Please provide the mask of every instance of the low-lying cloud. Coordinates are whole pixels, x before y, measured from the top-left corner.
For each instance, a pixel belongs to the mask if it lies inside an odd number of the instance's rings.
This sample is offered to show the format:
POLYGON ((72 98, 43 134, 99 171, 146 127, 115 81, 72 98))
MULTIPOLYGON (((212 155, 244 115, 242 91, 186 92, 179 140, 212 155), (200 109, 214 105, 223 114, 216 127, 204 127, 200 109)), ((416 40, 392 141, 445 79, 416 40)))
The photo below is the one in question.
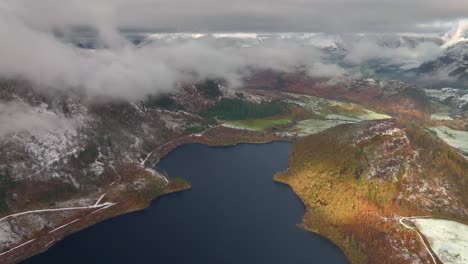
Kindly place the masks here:
POLYGON ((348 54, 346 56, 345 61, 354 64, 362 64, 372 60, 383 60, 387 63, 392 64, 408 64, 408 67, 416 67, 429 60, 436 58, 443 50, 440 46, 435 43, 429 42, 421 43, 415 46, 416 47, 403 46, 392 48, 383 47, 375 42, 368 41, 364 41, 356 44, 351 47, 348 54))
MULTIPOLYGON (((122 23, 119 11, 122 6, 136 7, 130 1, 120 0, 113 4, 108 0, 89 1, 70 0, 66 1, 48 0, 40 1, 19 0, 4 2, 0 7, 0 35, 5 36, 0 43, 0 76, 10 78, 24 78, 35 83, 37 87, 62 90, 73 89, 80 89, 90 98, 124 99, 132 101, 139 100, 150 94, 170 91, 181 82, 198 81, 208 78, 225 78, 232 87, 240 86, 243 78, 253 69, 271 69, 286 72, 295 72, 298 68, 303 69, 312 77, 333 77, 348 74, 347 70, 339 66, 337 62, 327 59, 323 51, 317 47, 285 39, 265 42, 258 45, 246 45, 242 48, 230 45, 221 45, 212 38, 178 41, 163 45, 158 42, 151 43, 138 47, 130 43, 119 33, 118 28, 122 23), (93 50, 80 49, 71 44, 59 39, 53 33, 57 31, 64 32, 72 25, 85 25, 96 30, 99 41, 105 48, 93 50), (52 15, 46 9, 52 5, 59 10, 52 15)), ((418 64, 435 57, 441 52, 441 47, 432 43, 423 43, 413 47, 386 48, 371 41, 361 41, 348 47, 348 53, 344 62, 359 64, 375 59, 382 59, 394 63, 407 63, 418 64)), ((135 16, 147 14, 142 9, 129 15, 135 16)), ((326 3, 318 3, 323 7, 326 3)), ((453 35, 458 37, 457 31, 453 35)))
POLYGON ((53 132, 58 129, 63 130, 68 130, 74 128, 74 123, 70 120, 50 112, 40 111, 34 110, 24 103, 16 102, 10 102, 4 103, 0 102, 0 125, 0 137, 11 134, 31 131, 42 132, 40 131, 53 132))
POLYGON ((138 100, 149 94, 172 90, 177 83, 202 80, 206 78, 226 78, 231 86, 238 86, 243 76, 252 68, 263 68, 288 72, 304 66, 309 69, 312 75, 334 76, 346 72, 335 65, 333 66, 321 62, 322 52, 311 46, 305 47, 292 42, 282 41, 242 48, 220 45, 211 39, 181 41, 168 45, 148 44, 141 47, 136 47, 122 38, 107 38, 112 33, 98 36, 108 44, 106 49, 86 50, 78 48, 71 44, 63 42, 53 36, 49 31, 39 30, 28 26, 19 19, 0 17, 0 35, 7 36, 0 44, 0 74, 5 77, 14 78, 19 77, 28 79, 41 87, 56 89, 82 88, 88 97, 102 97, 133 100, 138 100))
POLYGON ((468 29, 468 21, 466 18, 465 20, 461 20, 456 23, 455 25, 444 37, 445 42, 444 47, 448 47, 455 44, 460 41, 465 41, 467 40, 466 36, 468 29))
POLYGON ((3 0, 5 7, 36 27, 46 28, 52 25, 59 26, 66 24, 87 24, 98 25, 108 33, 112 33, 112 26, 127 27, 169 29, 187 31, 229 31, 282 32, 286 31, 303 32, 317 31, 324 32, 405 32, 438 30, 443 22, 458 20, 468 14, 468 4, 463 0, 351 0, 238 0, 234 1, 218 0, 103 0, 3 0))

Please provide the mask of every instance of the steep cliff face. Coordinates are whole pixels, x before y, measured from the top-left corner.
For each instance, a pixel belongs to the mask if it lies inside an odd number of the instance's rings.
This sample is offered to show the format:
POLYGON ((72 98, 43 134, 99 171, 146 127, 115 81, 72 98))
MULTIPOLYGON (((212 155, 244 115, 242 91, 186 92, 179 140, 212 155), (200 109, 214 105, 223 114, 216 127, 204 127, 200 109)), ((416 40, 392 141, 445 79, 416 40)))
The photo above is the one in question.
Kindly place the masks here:
POLYGON ((341 247, 352 263, 401 263, 430 261, 430 256, 416 233, 404 227, 400 222, 403 217, 420 215, 446 217, 468 222, 468 198, 466 194, 468 187, 468 162, 460 155, 429 133, 415 126, 403 124, 391 120, 342 125, 302 139, 294 143, 290 156, 289 167, 287 171, 276 176, 277 180, 290 185, 306 206, 306 213, 303 220, 303 226, 318 232, 331 240, 341 247))

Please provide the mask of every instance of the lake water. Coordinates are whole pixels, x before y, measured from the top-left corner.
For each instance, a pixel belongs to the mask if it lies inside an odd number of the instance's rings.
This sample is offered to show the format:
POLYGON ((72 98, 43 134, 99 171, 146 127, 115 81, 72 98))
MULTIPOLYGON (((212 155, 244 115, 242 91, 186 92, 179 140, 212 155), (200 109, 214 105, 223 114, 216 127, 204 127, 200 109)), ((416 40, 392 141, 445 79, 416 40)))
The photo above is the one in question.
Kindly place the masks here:
POLYGON ((288 186, 276 183, 272 179, 275 173, 286 169, 290 143, 280 142, 260 145, 244 144, 227 147, 210 147, 199 144, 184 145, 174 150, 159 163, 159 169, 166 172, 171 176, 183 177, 191 182, 193 188, 188 191, 164 196, 154 201, 148 209, 110 219, 67 237, 45 253, 29 259, 25 263, 43 264, 58 263, 201 263, 285 263, 289 264, 300 263, 348 263, 339 249, 327 240, 315 234, 303 230, 297 227, 304 213, 303 205, 288 186))

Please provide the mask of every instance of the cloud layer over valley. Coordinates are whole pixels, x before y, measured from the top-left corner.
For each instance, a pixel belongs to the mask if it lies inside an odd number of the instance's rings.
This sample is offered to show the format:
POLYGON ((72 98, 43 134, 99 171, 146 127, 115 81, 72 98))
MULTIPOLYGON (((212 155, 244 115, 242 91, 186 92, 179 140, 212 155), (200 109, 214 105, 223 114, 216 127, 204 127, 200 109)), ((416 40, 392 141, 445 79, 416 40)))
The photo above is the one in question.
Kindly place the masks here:
POLYGON ((17 14, 29 24, 39 28, 78 24, 98 24, 102 29, 107 28, 111 34, 113 26, 138 28, 167 29, 179 31, 242 31, 265 32, 319 32, 355 33, 374 32, 407 32, 445 30, 450 28, 450 23, 465 17, 468 12, 468 4, 461 0, 395 0, 391 1, 383 0, 259 0, 252 1, 202 0, 197 1, 185 0, 44 0, 2 0, 4 7, 17 14))
POLYGON ((0 75, 9 78, 25 78, 42 87, 56 89, 83 88, 89 97, 105 97, 134 100, 142 99, 146 95, 172 89, 177 82, 195 81, 210 77, 227 79, 232 86, 238 85, 243 75, 251 68, 266 68, 284 71, 294 71, 300 66, 307 66, 316 74, 329 76, 345 72, 337 66, 332 66, 321 62, 322 52, 312 46, 304 47, 296 43, 284 41, 243 48, 220 44, 213 39, 189 40, 163 45, 152 43, 139 47, 135 46, 119 35, 116 28, 114 33, 104 33, 99 29, 99 39, 107 48, 91 50, 80 49, 69 43, 61 41, 48 31, 40 30, 30 26, 16 17, 0 16, 0 34, 9 37, 0 43, 0 75))
MULTIPOLYGON (((331 60, 323 48, 336 48, 337 41, 329 41, 326 34, 308 35, 310 39, 278 37, 266 41, 257 39, 255 34, 248 36, 246 42, 237 35, 235 40, 220 41, 219 37, 190 38, 171 42, 149 41, 136 47, 122 35, 118 28, 168 28, 172 26, 190 30, 238 30, 277 31, 287 29, 298 31, 307 29, 297 25, 315 25, 316 30, 326 32, 340 32, 339 36, 375 25, 369 32, 379 30, 379 23, 374 23, 378 14, 383 22, 387 16, 396 16, 395 8, 403 6, 403 1, 397 1, 390 5, 385 2, 360 0, 348 1, 297 1, 287 2, 278 0, 267 3, 263 1, 241 2, 231 5, 224 1, 204 0, 195 4, 187 1, 101 0, 45 0, 41 1, 25 0, 3 0, 0 4, 0 34, 4 37, 0 44, 0 76, 8 78, 24 78, 45 89, 82 89, 89 98, 113 98, 133 101, 142 99, 147 95, 171 90, 180 82, 203 80, 207 78, 226 78, 232 87, 239 86, 243 77, 252 69, 270 69, 289 72, 304 68, 311 77, 332 77, 356 73, 349 69, 345 69, 335 60, 331 60), (83 26, 96 32, 97 42, 101 48, 95 49, 81 49, 66 41, 69 36, 75 34, 70 29, 77 26, 83 26), (368 14, 364 20, 357 18, 371 9, 377 14, 368 14), (356 11, 355 15, 344 15, 341 7, 348 7, 346 14, 356 11), (284 21, 287 28, 275 25, 274 21, 284 21), (260 20, 265 22, 265 27, 257 25, 260 20), (251 16, 258 17, 258 21, 251 21, 251 16), (333 19, 340 14, 340 22, 333 19), (328 42, 322 46, 323 36, 328 42), (215 25, 220 28, 211 28, 207 25, 215 25), (369 26, 361 26, 366 20, 369 26), (228 41, 241 41, 233 44, 228 41), (388 8, 387 12, 383 12, 383 8, 388 8)), ((416 65, 435 57, 442 51, 439 43, 427 42, 413 46, 386 47, 364 38, 345 47, 346 51, 344 63, 361 64, 374 59, 388 60, 389 62, 416 65)), ((390 21, 401 21, 400 25, 388 25, 393 30, 400 30, 400 26, 412 24, 407 29, 416 29, 423 25, 431 25, 431 21, 455 19, 467 6, 463 4, 440 5, 438 1, 426 1, 422 4, 419 0, 405 4, 409 7, 403 12, 415 12, 416 7, 423 7, 422 13, 411 20, 393 17, 390 21), (450 10, 445 6, 459 7, 459 10, 450 10)), ((453 38, 462 36, 463 32, 455 32, 453 38)))

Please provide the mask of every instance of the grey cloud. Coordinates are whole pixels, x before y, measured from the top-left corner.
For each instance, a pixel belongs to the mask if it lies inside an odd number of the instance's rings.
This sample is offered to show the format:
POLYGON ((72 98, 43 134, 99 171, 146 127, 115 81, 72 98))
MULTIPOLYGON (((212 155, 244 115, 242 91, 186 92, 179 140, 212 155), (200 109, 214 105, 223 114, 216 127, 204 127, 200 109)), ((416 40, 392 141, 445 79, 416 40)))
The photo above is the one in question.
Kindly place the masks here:
MULTIPOLYGON (((149 44, 138 48, 127 42, 119 33, 118 28, 155 29, 171 29, 175 31, 246 31, 265 32, 298 31, 338 33, 367 32, 442 32, 468 13, 468 2, 459 0, 392 0, 239 0, 235 1, 217 0, 0 0, 0 77, 15 78, 25 78, 46 89, 80 89, 91 98, 138 100, 147 95, 170 90, 180 82, 195 81, 210 77, 226 78, 232 86, 240 85, 242 77, 252 68, 266 68, 283 71, 295 71, 299 67, 314 77, 333 77, 348 74, 346 70, 334 64, 324 62, 322 53, 319 49, 285 40, 250 47, 238 48, 220 45, 208 39, 177 42, 169 45, 149 44), (79 49, 54 37, 54 31, 67 32, 72 26, 89 26, 97 31, 100 42, 107 48, 90 51, 79 49)), ((38 111, 20 103, 0 103, 0 125, 0 136, 23 131, 37 131, 74 126, 67 120, 50 113, 38 111)), ((424 44, 414 48, 385 49, 373 43, 362 42, 352 48, 346 60, 357 63, 376 58, 405 62, 413 60, 420 62, 436 55, 441 49, 434 45, 424 44)), ((462 38, 467 28, 462 22, 457 30, 446 36, 447 41, 462 38)))
POLYGON ((466 31, 468 31, 468 19, 464 19, 466 20, 461 20, 457 22, 454 26, 451 31, 444 35, 445 45, 443 45, 447 47, 452 45, 461 40, 467 40, 466 36, 465 38, 466 31))
POLYGON ((468 14, 468 2, 460 0, 395 0, 391 1, 383 0, 241 0, 234 1, 222 0, 201 0, 197 1, 185 0, 26 0, 5 0, 9 10, 23 17, 32 25, 39 27, 47 27, 51 25, 76 24, 85 24, 98 25, 102 30, 109 29, 109 25, 113 24, 126 27, 168 28, 185 31, 223 31, 227 30, 242 31, 309 31, 332 32, 400 32, 433 30, 437 28, 434 23, 440 21, 454 21, 464 17, 468 14))
POLYGON ((411 66, 416 67, 423 63, 440 55, 443 50, 440 46, 430 42, 426 43, 422 43, 414 47, 403 46, 395 48, 385 48, 376 44, 376 42, 366 41, 356 43, 356 44, 351 47, 348 55, 346 56, 345 61, 355 64, 362 64, 368 61, 378 59, 387 61, 388 63, 397 64, 408 64, 411 66))
POLYGON ((309 68, 308 72, 307 72, 309 76, 316 77, 337 77, 345 75, 349 73, 344 69, 335 64, 328 64, 320 62, 316 62, 309 68))
POLYGON ((38 132, 43 131, 53 131, 56 129, 70 129, 74 127, 74 122, 65 118, 46 111, 42 111, 34 110, 24 103, 16 102, 0 103, 0 125, 0 137, 14 133, 19 133, 27 131, 34 131, 38 132))
MULTIPOLYGON (((241 79, 247 72, 250 67, 271 69, 285 71, 293 71, 302 66, 308 67, 317 74, 328 65, 320 63, 322 53, 314 47, 304 47, 292 42, 285 41, 273 42, 259 46, 241 48, 219 45, 211 39, 193 40, 178 42, 167 45, 149 44, 138 48, 120 38, 109 37, 112 33, 100 37, 108 44, 109 49, 83 50, 57 40, 51 33, 30 26, 22 20, 10 17, 0 17, 0 35, 10 36, 0 43, 0 72, 2 76, 13 78, 20 76, 34 82, 40 86, 57 89, 82 88, 89 97, 100 97, 132 100, 138 100, 149 94, 170 90, 179 82, 200 80, 205 78, 216 77, 226 78, 232 86, 239 85, 241 79)), ((333 75, 339 72, 335 65, 333 75)))
MULTIPOLYGON (((221 46, 209 40, 186 41, 163 45, 151 44, 138 48, 127 42, 118 32, 117 27, 143 27, 212 30, 230 29, 234 30, 277 31, 285 30, 344 31, 381 30, 398 30, 418 28, 421 23, 429 24, 437 20, 451 20, 457 18, 463 10, 468 11, 468 6, 460 1, 448 0, 442 4, 435 0, 394 1, 372 0, 291 0, 222 1, 206 0, 195 1, 181 0, 131 0, 4 0, 0 5, 0 34, 5 37, 0 43, 0 75, 8 77, 24 77, 42 86, 56 89, 81 88, 91 97, 100 97, 138 100, 146 95, 171 89, 179 82, 194 81, 209 77, 223 77, 229 80, 232 86, 236 86, 251 67, 266 68, 291 72, 304 65, 311 76, 337 76, 346 74, 345 70, 336 65, 323 62, 321 53, 318 49, 284 40, 240 49, 221 46), (78 49, 55 38, 52 33, 56 29, 65 30, 72 25, 86 25, 96 29, 101 41, 107 48, 90 51, 78 49)), ((415 49, 401 48, 393 50, 381 48, 372 43, 361 43, 352 48, 347 60, 357 63, 374 58, 423 61, 437 53, 439 47, 420 45, 415 49)))

